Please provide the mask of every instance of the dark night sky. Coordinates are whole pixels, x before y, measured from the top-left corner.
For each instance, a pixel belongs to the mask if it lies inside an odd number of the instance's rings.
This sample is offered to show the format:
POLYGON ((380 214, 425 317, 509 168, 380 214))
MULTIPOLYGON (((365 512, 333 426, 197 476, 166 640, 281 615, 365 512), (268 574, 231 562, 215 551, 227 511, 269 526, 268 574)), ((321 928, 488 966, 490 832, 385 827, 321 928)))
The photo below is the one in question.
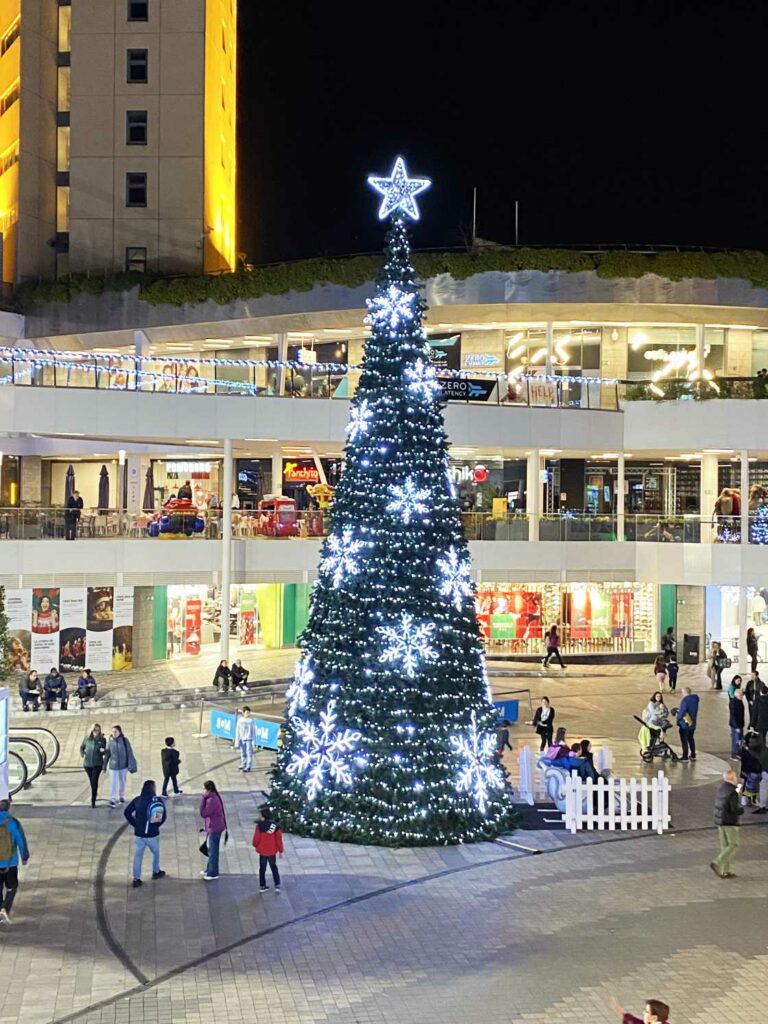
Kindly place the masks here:
POLYGON ((768 248, 766 132, 768 117, 768 6, 763 0, 604 2, 600 0, 492 0, 396 3, 240 0, 240 246, 255 262, 379 250, 383 233, 375 218, 376 198, 364 184, 367 173, 389 173, 393 156, 402 151, 411 173, 432 176, 434 187, 420 199, 423 218, 413 241, 416 247, 461 246, 471 224, 472 187, 478 186, 478 235, 498 241, 514 241, 514 199, 520 200, 520 243, 554 244, 643 243, 768 248))

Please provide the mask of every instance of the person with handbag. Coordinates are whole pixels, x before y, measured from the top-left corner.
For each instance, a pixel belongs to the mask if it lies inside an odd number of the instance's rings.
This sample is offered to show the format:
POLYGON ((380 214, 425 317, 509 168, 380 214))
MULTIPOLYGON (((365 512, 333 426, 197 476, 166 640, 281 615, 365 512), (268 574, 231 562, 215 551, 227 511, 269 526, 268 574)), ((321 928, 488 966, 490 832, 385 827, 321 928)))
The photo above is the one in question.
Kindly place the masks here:
POLYGON ((137 763, 129 740, 125 736, 120 725, 115 725, 112 729, 110 738, 107 742, 106 754, 104 762, 104 771, 110 770, 110 807, 115 807, 118 803, 125 803, 125 794, 127 775, 137 773, 137 763))
POLYGON ((682 690, 684 695, 677 713, 677 723, 682 749, 681 761, 696 761, 696 755, 695 734, 699 704, 699 696, 692 693, 691 687, 686 687, 682 690))
POLYGON ((219 877, 219 852, 222 833, 225 837, 225 844, 228 837, 226 819, 223 802, 215 784, 212 780, 206 780, 203 785, 200 807, 200 815, 204 821, 205 840, 200 847, 200 852, 208 858, 206 868, 200 873, 207 882, 219 877))

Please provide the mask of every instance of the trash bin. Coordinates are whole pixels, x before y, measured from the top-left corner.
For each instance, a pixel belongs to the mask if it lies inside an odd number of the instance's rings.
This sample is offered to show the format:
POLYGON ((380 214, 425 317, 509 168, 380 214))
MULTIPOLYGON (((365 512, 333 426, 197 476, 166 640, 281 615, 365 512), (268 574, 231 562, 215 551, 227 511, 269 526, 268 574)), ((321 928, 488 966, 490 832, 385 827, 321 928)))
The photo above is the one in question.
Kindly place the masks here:
POLYGON ((699 663, 700 639, 700 635, 694 635, 684 634, 683 649, 683 663, 690 665, 699 663))

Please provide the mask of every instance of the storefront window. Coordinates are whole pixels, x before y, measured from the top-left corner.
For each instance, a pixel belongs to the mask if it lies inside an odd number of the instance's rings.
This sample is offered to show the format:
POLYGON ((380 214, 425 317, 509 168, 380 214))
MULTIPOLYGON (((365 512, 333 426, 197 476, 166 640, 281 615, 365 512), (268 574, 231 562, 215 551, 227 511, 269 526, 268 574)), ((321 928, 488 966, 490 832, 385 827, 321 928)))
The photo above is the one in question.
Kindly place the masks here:
POLYGON ((725 364, 725 345, 726 333, 725 329, 707 327, 704 331, 704 365, 706 369, 715 374, 722 375, 725 364))
MULTIPOLYGON (((707 586, 706 591, 706 626, 708 642, 719 641, 723 646, 728 657, 736 658, 744 638, 740 638, 739 621, 739 610, 740 588, 736 586, 707 586)), ((761 662, 768 660, 768 587, 747 587, 746 591, 747 609, 747 627, 754 628, 758 643, 758 657, 761 662)))
POLYGON ((14 507, 20 505, 20 460, 19 456, 4 455, 0 461, 0 508, 14 507))
POLYGON ((228 630, 233 660, 240 657, 247 661, 248 652, 282 646, 282 586, 273 583, 231 586, 228 614, 222 612, 221 589, 202 585, 167 586, 167 599, 166 657, 173 660, 217 651, 221 641, 222 619, 228 630))
POLYGON ((205 461, 201 460, 152 460, 155 494, 161 505, 178 494, 178 490, 188 480, 192 491, 192 500, 199 509, 210 508, 211 498, 215 496, 217 502, 221 501, 222 460, 205 461))
POLYGON ((628 379, 645 379, 660 371, 666 371, 665 375, 671 377, 686 377, 696 362, 696 328, 692 327, 629 327, 628 332, 628 379))
POLYGON ((657 629, 657 587, 652 584, 626 583, 574 583, 569 584, 484 584, 478 587, 476 603, 478 619, 486 648, 490 651, 506 651, 530 655, 543 655, 543 634, 553 623, 558 625, 565 653, 629 653, 655 650, 657 629))

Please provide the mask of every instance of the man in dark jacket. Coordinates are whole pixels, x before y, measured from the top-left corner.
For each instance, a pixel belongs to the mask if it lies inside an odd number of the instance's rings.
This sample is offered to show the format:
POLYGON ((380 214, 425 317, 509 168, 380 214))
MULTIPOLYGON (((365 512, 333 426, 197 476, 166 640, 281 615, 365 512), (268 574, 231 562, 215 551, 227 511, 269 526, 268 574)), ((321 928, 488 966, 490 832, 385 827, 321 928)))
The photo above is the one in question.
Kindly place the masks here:
POLYGON ((44 699, 46 711, 52 711, 52 705, 55 701, 59 701, 61 710, 67 710, 67 700, 68 694, 65 680, 55 667, 52 667, 50 672, 46 677, 44 684, 44 699))
POLYGON ((764 741, 768 732, 768 686, 760 680, 758 685, 754 701, 751 709, 750 724, 755 731, 760 734, 764 741))
POLYGON ((68 498, 65 513, 65 538, 68 540, 76 540, 77 526, 83 507, 83 501, 78 491, 74 491, 72 495, 68 498))
POLYGON ((685 687, 683 691, 684 695, 678 710, 677 722, 682 748, 682 761, 696 760, 695 734, 699 704, 699 696, 692 693, 691 687, 685 687))
POLYGON ((719 787, 715 798, 714 819, 718 829, 721 850, 720 854, 710 865, 713 872, 722 878, 732 878, 736 877, 730 870, 732 860, 740 845, 739 820, 743 810, 740 800, 740 788, 735 772, 730 769, 723 774, 723 781, 719 787))
POLYGON ((733 695, 729 700, 729 725, 731 736, 731 760, 737 760, 744 732, 745 722, 745 707, 740 688, 737 684, 733 695))
POLYGON ((152 856, 152 879, 156 880, 164 877, 166 873, 160 869, 160 842, 159 831, 166 818, 165 803, 156 795, 156 784, 154 780, 146 780, 143 785, 140 795, 129 803, 124 812, 125 818, 134 829, 135 841, 135 849, 133 863, 133 889, 141 887, 141 868, 145 850, 150 849, 152 856))

